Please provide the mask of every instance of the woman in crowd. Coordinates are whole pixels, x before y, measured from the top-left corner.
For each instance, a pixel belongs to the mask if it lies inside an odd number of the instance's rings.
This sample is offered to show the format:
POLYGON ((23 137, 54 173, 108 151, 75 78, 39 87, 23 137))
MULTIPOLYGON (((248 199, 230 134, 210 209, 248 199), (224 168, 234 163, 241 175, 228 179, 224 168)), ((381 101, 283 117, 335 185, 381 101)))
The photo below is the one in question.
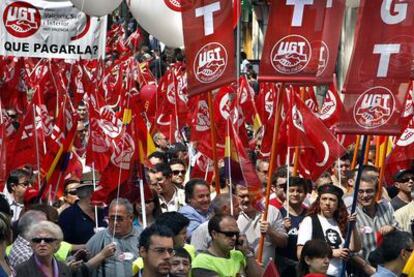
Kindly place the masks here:
POLYGON ((297 268, 297 277, 301 277, 305 276, 309 274, 326 274, 329 266, 330 260, 332 257, 332 250, 330 246, 323 240, 311 240, 307 241, 303 247, 297 268))
POLYGON ((29 232, 29 236, 33 253, 32 257, 27 261, 21 264, 16 267, 16 277, 23 277, 30 276, 34 277, 55 276, 71 276, 71 271, 66 264, 55 259, 54 254, 59 248, 60 244, 63 239, 63 233, 59 226, 49 221, 43 221, 31 227, 33 228, 29 232))
POLYGON ((331 184, 328 184, 318 187, 318 197, 309 209, 308 214, 300 224, 297 245, 297 255, 300 259, 302 250, 306 242, 313 239, 325 240, 333 250, 332 258, 327 272, 328 276, 336 276, 340 273, 341 269, 342 260, 347 259, 351 251, 356 252, 360 250, 361 246, 358 233, 354 227, 352 234, 350 248, 344 248, 347 224, 350 221, 356 221, 356 214, 349 216, 342 199, 343 193, 342 189, 331 184))

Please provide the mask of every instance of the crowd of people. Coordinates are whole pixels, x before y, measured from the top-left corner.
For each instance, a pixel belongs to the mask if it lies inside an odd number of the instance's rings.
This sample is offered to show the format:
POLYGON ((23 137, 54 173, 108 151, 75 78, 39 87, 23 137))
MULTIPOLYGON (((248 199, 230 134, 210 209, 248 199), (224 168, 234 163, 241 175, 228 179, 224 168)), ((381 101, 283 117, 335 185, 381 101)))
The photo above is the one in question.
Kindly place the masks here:
MULTIPOLYGON (((222 169, 220 178, 221 194, 216 194, 213 186, 203 179, 189 178, 191 167, 187 146, 179 143, 171 145, 163 134, 157 132, 153 138, 158 148, 148 159, 150 164, 146 170, 147 184, 143 195, 133 201, 120 197, 116 198, 106 207, 97 207, 91 200, 94 189, 92 173, 83 174, 82 179, 70 178, 65 181, 63 198, 54 203, 40 203, 37 191, 32 185, 35 175, 29 167, 13 170, 8 177, 4 196, 0 197, 0 245, 4 254, 0 259, 0 276, 230 276, 262 276, 269 263, 275 264, 281 276, 311 276, 316 273, 326 276, 339 276, 345 265, 348 276, 399 276, 413 249, 413 198, 414 170, 403 170, 394 176, 395 182, 391 189, 381 191, 382 198, 377 202, 379 171, 372 165, 364 165, 358 191, 356 213, 350 214, 356 169, 351 170, 349 152, 315 182, 291 175, 292 168, 280 167, 272 174, 270 203, 266 220, 263 219, 263 212, 254 208, 248 187, 229 182, 222 169), (345 245, 348 223, 355 222, 349 245, 345 245), (260 250, 260 238, 264 236, 264 247, 260 250), (263 259, 258 262, 259 251, 263 259)), ((256 171, 264 190, 267 183, 269 160, 257 159, 256 171)), ((78 128, 80 133, 84 134, 84 128, 78 128)))

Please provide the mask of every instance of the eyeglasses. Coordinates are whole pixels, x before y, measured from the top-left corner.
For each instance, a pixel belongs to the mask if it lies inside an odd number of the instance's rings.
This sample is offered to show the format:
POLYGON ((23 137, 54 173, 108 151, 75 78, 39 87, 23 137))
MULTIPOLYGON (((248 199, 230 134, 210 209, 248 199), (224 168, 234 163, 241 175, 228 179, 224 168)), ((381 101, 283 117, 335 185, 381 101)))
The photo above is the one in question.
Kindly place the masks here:
POLYGON ((358 190, 358 194, 362 194, 361 195, 365 193, 366 194, 370 195, 375 193, 375 190, 373 189, 360 190, 362 189, 358 190))
POLYGON ((30 182, 28 181, 24 181, 26 182, 19 183, 16 185, 22 185, 20 186, 26 187, 30 186, 30 182))
POLYGON ((226 237, 233 238, 235 235, 237 239, 240 235, 240 232, 225 231, 217 230, 216 230, 217 232, 222 234, 226 236, 226 237))
POLYGON ((77 195, 77 191, 75 190, 71 190, 69 191, 64 192, 67 194, 73 195, 77 195))
POLYGON ((414 176, 408 176, 410 177, 401 178, 399 181, 399 182, 404 183, 411 181, 410 180, 414 182, 414 176))
POLYGON ((58 240, 56 238, 44 237, 40 237, 38 238, 32 238, 31 242, 38 244, 42 242, 42 241, 48 244, 52 243, 58 240))
POLYGON ((120 222, 122 222, 127 219, 121 216, 109 216, 108 220, 111 222, 116 222, 114 221, 120 222))
POLYGON ((175 252, 173 248, 168 248, 156 247, 154 248, 148 248, 151 250, 155 252, 160 255, 165 254, 163 253, 168 253, 170 255, 175 255, 175 252))
POLYGON ((180 175, 178 174, 185 175, 186 171, 184 170, 174 170, 171 172, 175 175, 180 175))

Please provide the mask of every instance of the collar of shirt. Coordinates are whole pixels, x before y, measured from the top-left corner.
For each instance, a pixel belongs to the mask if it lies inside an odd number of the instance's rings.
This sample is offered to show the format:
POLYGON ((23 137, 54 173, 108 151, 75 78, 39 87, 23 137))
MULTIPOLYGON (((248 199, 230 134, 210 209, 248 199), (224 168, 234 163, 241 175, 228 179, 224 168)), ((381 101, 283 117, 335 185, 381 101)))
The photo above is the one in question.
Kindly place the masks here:
POLYGON ((393 272, 386 268, 380 265, 379 264, 377 271, 375 275, 391 277, 398 277, 398 275, 397 275, 393 272))

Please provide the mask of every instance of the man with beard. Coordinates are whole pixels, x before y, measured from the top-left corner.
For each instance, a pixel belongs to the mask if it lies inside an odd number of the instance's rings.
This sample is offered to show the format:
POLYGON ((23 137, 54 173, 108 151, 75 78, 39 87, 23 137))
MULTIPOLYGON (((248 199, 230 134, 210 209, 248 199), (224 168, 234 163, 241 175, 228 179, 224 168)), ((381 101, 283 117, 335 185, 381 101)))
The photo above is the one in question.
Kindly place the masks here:
POLYGON ((253 250, 249 247, 245 238, 240 236, 240 232, 235 219, 230 216, 215 216, 210 219, 208 226, 209 233, 213 241, 207 251, 199 253, 194 260, 192 264, 192 276, 202 277, 205 276, 227 276, 231 277, 242 276, 247 276, 251 277, 262 276, 262 269, 256 260, 253 250))
POLYGON ((286 247, 288 239, 288 236, 285 229, 282 216, 279 210, 272 206, 269 206, 267 222, 262 220, 262 214, 255 209, 252 204, 247 187, 240 185, 236 186, 236 193, 238 197, 241 210, 241 212, 237 220, 238 226, 242 234, 246 235, 248 244, 252 246, 256 254, 259 246, 259 239, 262 234, 266 234, 263 251, 263 264, 267 264, 270 258, 275 259, 275 247, 286 247))
POLYGON ((146 228, 141 234, 139 241, 139 253, 143 260, 145 268, 138 272, 137 277, 160 277, 169 276, 170 268, 171 270, 170 260, 173 254, 174 256, 173 241, 173 233, 168 227, 154 224, 146 228))
POLYGON ((377 187, 378 177, 362 174, 360 182, 360 186, 358 192, 358 205, 356 211, 358 215, 356 225, 358 231, 359 229, 362 245, 362 256, 355 255, 352 260, 356 263, 357 267, 365 272, 361 273, 357 276, 371 276, 376 270, 367 262, 369 254, 376 249, 379 235, 383 236, 395 230, 399 226, 394 216, 394 211, 390 203, 385 201, 376 202, 377 187))

